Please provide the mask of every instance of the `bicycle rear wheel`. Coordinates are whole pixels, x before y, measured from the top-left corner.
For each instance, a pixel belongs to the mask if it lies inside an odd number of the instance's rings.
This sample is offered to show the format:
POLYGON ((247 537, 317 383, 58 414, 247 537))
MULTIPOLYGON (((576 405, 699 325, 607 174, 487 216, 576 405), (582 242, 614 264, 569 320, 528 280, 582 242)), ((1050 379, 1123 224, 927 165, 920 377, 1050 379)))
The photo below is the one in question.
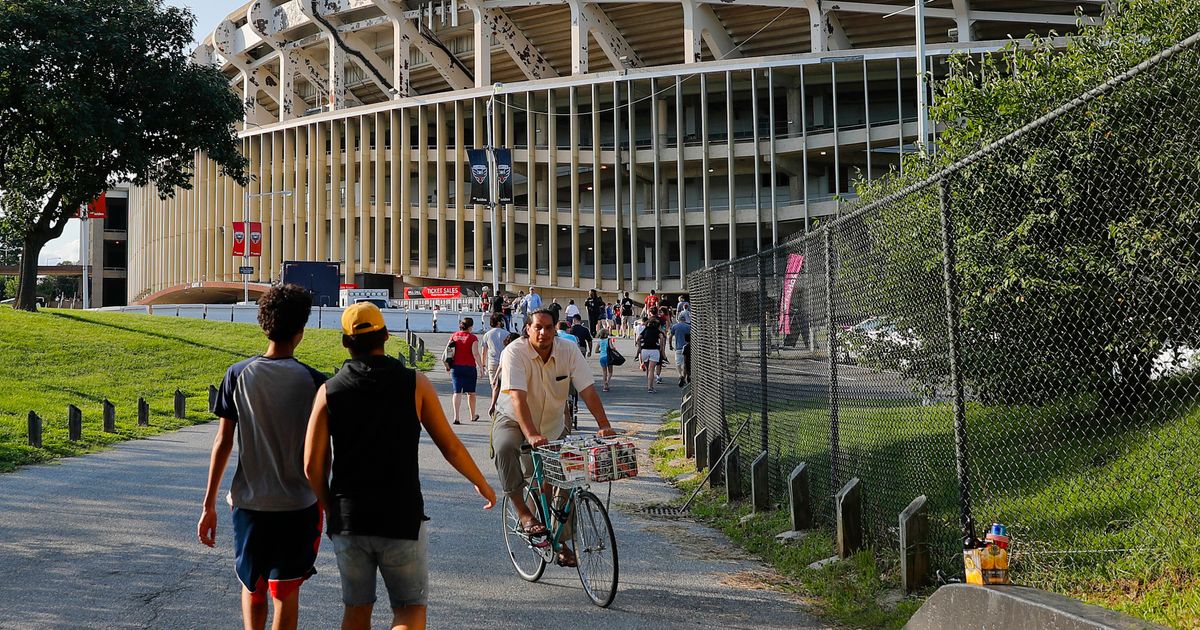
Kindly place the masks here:
POLYGON ((502 500, 502 520, 503 534, 508 554, 515 569, 522 579, 532 582, 538 581, 544 572, 546 564, 538 550, 533 548, 530 538, 522 532, 519 518, 511 500, 506 494, 502 500))
POLYGON ((619 573, 617 546, 610 519, 602 501, 594 493, 582 491, 576 496, 572 537, 578 562, 578 570, 581 582, 588 597, 599 607, 608 607, 615 598, 619 573))

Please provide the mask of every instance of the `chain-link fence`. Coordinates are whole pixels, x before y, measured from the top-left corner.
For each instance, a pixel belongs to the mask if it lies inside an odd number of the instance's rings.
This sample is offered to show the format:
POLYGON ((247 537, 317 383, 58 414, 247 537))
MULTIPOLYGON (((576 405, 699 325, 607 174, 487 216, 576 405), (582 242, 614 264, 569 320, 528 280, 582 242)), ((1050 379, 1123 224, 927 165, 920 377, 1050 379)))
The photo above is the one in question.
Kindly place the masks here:
POLYGON ((833 522, 833 494, 854 476, 862 481, 864 526, 877 546, 895 546, 899 513, 919 494, 928 497, 934 566, 961 575, 960 547, 977 523, 1004 522, 1014 537, 1018 578, 1045 585, 1066 564, 1115 567, 1130 554, 1188 554, 1195 564, 1200 520, 1200 162, 1200 55, 1194 37, 913 186, 861 207, 779 248, 693 273, 687 278, 693 309, 691 389, 698 426, 729 440, 744 422, 750 423, 738 436, 742 483, 750 484, 750 461, 767 452, 772 496, 785 503, 787 476, 800 461, 807 464, 817 519, 833 522))

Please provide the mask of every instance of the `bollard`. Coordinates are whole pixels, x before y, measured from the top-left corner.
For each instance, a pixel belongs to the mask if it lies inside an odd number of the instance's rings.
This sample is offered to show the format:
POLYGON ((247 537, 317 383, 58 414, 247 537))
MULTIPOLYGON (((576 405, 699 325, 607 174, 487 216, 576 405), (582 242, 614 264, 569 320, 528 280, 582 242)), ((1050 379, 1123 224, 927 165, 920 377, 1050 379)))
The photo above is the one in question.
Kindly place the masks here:
POLYGON ((726 488, 727 498, 729 502, 741 500, 743 495, 740 474, 740 445, 734 445, 730 450, 725 461, 726 473, 726 488))
POLYGON ((709 442, 707 448, 707 458, 711 472, 710 477, 710 483, 714 487, 724 481, 725 466, 721 458, 723 450, 723 440, 721 434, 716 434, 709 442))
POLYGON ((409 362, 415 370, 418 358, 416 352, 416 348, 415 344, 410 343, 409 348, 409 362))
POLYGON ((417 343, 417 352, 418 358, 423 358, 425 354, 426 347, 425 346, 425 342, 423 338, 418 338, 417 343))
POLYGON ((215 415, 215 408, 218 395, 218 391, 216 387, 210 384, 208 387, 208 408, 210 412, 215 415))
POLYGON ((116 433, 115 422, 115 407, 111 402, 106 399, 103 402, 103 431, 107 433, 116 433))
POLYGON ((42 448, 42 420, 35 412, 30 411, 28 415, 27 421, 28 441, 29 445, 35 448, 42 448))
POLYGON ((753 461, 751 479, 753 512, 764 512, 770 510, 770 495, 768 465, 768 451, 764 451, 753 461))
POLYGON ((684 450, 684 454, 687 459, 695 456, 694 439, 696 419, 692 418, 687 418, 681 424, 681 433, 684 450))
POLYGON ((178 419, 186 419, 186 397, 178 388, 174 393, 174 417, 178 419))
POLYGON ((806 463, 801 462, 793 471, 788 480, 788 489, 792 530, 796 531, 812 528, 812 508, 809 490, 808 471, 806 463))
POLYGON ((82 437, 82 414, 80 409, 73 404, 68 406, 68 435, 70 441, 79 441, 82 437))
POLYGON ((708 453, 707 448, 708 444, 707 439, 708 433, 707 429, 701 429, 696 432, 694 440, 695 462, 697 471, 706 469, 708 466, 708 453))
POLYGON ((899 532, 902 590, 905 595, 915 592, 930 583, 930 568, 928 510, 926 496, 922 495, 912 501, 899 515, 899 532))
POLYGON ((138 426, 149 426, 149 416, 150 416, 148 404, 143 397, 139 397, 138 402, 138 417, 137 422, 138 426))
POLYGON ((856 477, 850 480, 835 496, 835 501, 837 536, 837 547, 838 557, 847 558, 863 547, 863 534, 861 516, 861 481, 856 477))

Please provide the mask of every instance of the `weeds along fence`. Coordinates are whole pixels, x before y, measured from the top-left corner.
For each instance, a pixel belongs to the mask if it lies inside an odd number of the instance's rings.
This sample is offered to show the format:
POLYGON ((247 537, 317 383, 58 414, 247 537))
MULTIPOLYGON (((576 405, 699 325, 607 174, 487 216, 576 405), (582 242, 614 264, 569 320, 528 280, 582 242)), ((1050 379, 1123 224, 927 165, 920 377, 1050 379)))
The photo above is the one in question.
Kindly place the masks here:
POLYGON ((1128 554, 1188 555, 1184 562, 1200 567, 1200 457, 1200 176, 1200 55, 1195 36, 917 184, 860 207, 785 245, 688 275, 694 318, 691 341, 694 411, 698 426, 729 441, 741 424, 739 476, 748 485, 751 460, 766 451, 773 500, 786 503, 787 474, 800 462, 807 463, 817 519, 834 520, 832 496, 852 477, 862 481, 864 529, 879 548, 895 546, 898 514, 919 494, 928 497, 933 565, 949 575, 961 574, 961 542, 996 521, 1006 524, 1014 538, 1017 579, 1044 585, 1076 569, 1114 572, 1128 554))

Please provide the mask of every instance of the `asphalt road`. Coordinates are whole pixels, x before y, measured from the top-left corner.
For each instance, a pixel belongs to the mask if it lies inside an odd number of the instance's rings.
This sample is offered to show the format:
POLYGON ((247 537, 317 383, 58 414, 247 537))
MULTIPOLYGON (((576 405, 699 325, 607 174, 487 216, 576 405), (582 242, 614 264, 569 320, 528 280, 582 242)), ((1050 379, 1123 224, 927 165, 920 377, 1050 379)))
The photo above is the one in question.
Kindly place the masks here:
MULTIPOLYGON (((232 547, 227 512, 218 525, 218 547, 212 550, 196 542, 195 527, 215 422, 140 441, 125 443, 105 452, 26 468, 0 478, 0 628, 240 628, 239 584, 232 570, 232 547)), ((822 628, 787 596, 769 589, 774 577, 767 568, 730 547, 720 535, 695 523, 652 519, 639 513, 639 506, 666 501, 676 492, 656 477, 643 461, 641 477, 613 484, 613 522, 618 535, 621 575, 619 592, 611 609, 598 609, 586 599, 574 570, 550 566, 541 582, 532 585, 518 578, 505 556, 498 510, 484 511, 476 494, 443 460, 426 437, 421 448, 423 489, 431 521, 429 621, 432 628, 560 627, 655 628, 822 628)), ((613 391, 603 396, 612 418, 638 435, 645 448, 664 410, 678 405, 678 392, 669 381, 656 396, 645 393, 641 372, 632 361, 620 369, 613 391)), ((341 608, 337 572, 331 547, 325 538, 317 566, 319 572, 302 590, 301 627, 337 628, 341 608)), ((496 475, 487 455, 487 423, 458 426, 459 434, 491 480, 496 475)), ((374 626, 384 628, 391 619, 384 606, 377 606, 374 626)), ((434 373, 439 390, 450 391, 444 373, 434 373)), ((431 348, 439 348, 445 337, 426 336, 431 348)), ((381 584, 380 603, 387 602, 381 584)))

